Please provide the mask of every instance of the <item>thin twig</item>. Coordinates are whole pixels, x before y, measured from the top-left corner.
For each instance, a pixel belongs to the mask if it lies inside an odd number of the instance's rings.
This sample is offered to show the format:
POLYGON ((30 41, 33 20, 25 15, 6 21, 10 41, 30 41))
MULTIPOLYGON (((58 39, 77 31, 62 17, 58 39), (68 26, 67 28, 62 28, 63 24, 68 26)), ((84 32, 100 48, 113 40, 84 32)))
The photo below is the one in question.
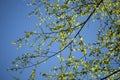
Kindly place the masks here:
MULTIPOLYGON (((62 49, 57 52, 54 54, 43 60, 32 65, 24 67, 25 68, 34 67, 32 66, 38 65, 42 63, 47 61, 49 59, 55 56, 67 48, 75 39, 79 34, 85 25, 94 13, 97 7, 99 7, 99 6, 101 2, 102 4, 103 0, 100 0, 100 2, 99 1, 96 7, 91 13, 88 17, 84 22, 83 25, 81 25, 80 29, 78 31, 71 41, 62 49)), ((20 67, 19 67, 16 69, 24 69, 20 67)))
POLYGON ((120 69, 110 74, 105 77, 100 79, 101 80, 102 80, 106 79, 115 74, 119 72, 120 72, 120 69))

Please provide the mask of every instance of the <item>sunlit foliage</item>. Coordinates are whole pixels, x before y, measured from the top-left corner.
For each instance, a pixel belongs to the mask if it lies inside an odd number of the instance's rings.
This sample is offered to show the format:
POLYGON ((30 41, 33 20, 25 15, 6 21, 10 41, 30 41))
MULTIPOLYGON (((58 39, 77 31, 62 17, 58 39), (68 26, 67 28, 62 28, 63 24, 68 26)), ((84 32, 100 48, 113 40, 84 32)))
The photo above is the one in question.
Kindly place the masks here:
MULTIPOLYGON (((13 67, 8 70, 17 70, 15 71, 21 70, 19 71, 32 67, 33 69, 31 72, 29 80, 37 80, 35 76, 37 71, 36 68, 40 68, 41 63, 46 63, 51 59, 55 57, 57 57, 60 62, 55 64, 61 64, 58 66, 53 66, 53 69, 48 73, 40 72, 40 76, 41 75, 47 79, 50 80, 95 80, 93 79, 100 80, 107 79, 112 80, 119 79, 120 77, 120 1, 118 0, 30 0, 32 1, 28 4, 33 7, 34 7, 34 9, 30 14, 29 12, 29 17, 32 16, 36 16, 39 20, 39 21, 36 25, 37 31, 27 31, 25 32, 25 36, 11 43, 17 45, 18 47, 19 48, 26 45, 30 46, 34 51, 33 53, 28 53, 24 54, 20 57, 17 57, 15 61, 13 63, 13 67), (93 26, 95 27, 89 27, 91 28, 98 27, 97 35, 97 39, 98 40, 93 43, 86 43, 83 38, 82 34, 81 36, 81 31, 85 29, 83 28, 88 26, 88 22, 90 23, 94 23, 99 22, 100 24, 93 26), (79 56, 74 56, 75 52, 79 54, 79 56), (31 39, 33 40, 29 42, 30 38, 31 39), (57 45, 57 49, 55 48, 56 46, 54 45, 57 45), (66 53, 67 51, 67 55, 63 55, 66 53)), ((88 35, 91 36, 93 35, 88 35)))

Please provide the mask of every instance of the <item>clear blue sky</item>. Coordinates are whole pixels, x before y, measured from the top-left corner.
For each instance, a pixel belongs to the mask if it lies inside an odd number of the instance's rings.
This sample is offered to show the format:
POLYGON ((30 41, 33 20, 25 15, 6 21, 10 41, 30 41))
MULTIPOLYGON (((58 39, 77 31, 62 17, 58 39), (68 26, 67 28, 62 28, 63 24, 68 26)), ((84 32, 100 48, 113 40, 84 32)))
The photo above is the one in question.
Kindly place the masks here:
POLYGON ((0 80, 14 80, 11 77, 11 73, 6 71, 6 68, 10 66, 11 62, 12 61, 14 60, 16 56, 20 55, 25 50, 21 49, 16 50, 16 46, 12 45, 11 46, 11 42, 15 40, 24 35, 24 31, 27 30, 31 30, 34 26, 35 20, 31 19, 29 19, 27 18, 27 14, 31 11, 30 7, 28 7, 24 1, 25 0, 0 0, 0 55, 1 53, 0 60, 0 80))
MULTIPOLYGON (((20 75, 16 74, 16 72, 13 73, 14 72, 7 72, 6 69, 7 68, 11 65, 11 61, 13 61, 14 60, 16 56, 21 55, 21 54, 26 52, 28 50, 24 50, 29 48, 24 48, 24 47, 20 49, 17 50, 16 47, 17 46, 11 45, 11 42, 16 40, 24 35, 24 31, 27 30, 27 31, 32 30, 33 30, 36 22, 36 18, 29 18, 28 20, 27 15, 32 9, 28 6, 27 6, 26 2, 23 2, 26 0, 0 0, 0 55, 1 53, 0 60, 0 80, 13 80, 11 76, 11 73, 22 78, 22 80, 27 80, 24 78, 29 78, 25 75, 28 75, 30 71, 26 71, 23 75, 20 75)), ((95 37, 95 32, 93 31, 98 31, 95 29, 97 29, 95 25, 97 24, 97 23, 93 26, 87 27, 82 33, 84 37, 87 41, 95 41, 93 40, 97 37, 95 37)), ((43 65, 45 66, 41 66, 40 70, 45 71, 47 71, 47 67, 49 66, 45 65, 47 66, 43 65)), ((93 24, 91 24, 89 25, 94 25, 93 24)))

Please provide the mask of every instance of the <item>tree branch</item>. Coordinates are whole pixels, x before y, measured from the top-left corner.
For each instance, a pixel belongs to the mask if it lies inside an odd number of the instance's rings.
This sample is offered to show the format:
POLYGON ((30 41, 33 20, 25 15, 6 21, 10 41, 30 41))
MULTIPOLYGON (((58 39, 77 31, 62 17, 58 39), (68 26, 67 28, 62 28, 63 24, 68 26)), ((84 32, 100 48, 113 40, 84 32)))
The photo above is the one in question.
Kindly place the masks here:
POLYGON ((22 67, 18 67, 17 69, 20 69, 32 67, 36 65, 38 65, 46 61, 52 57, 56 56, 56 55, 66 49, 75 39, 79 34, 85 25, 94 13, 97 7, 98 9, 99 5, 104 1, 102 0, 100 0, 97 5, 96 8, 93 9, 93 10, 88 17, 84 22, 82 25, 81 24, 78 26, 82 26, 80 28, 76 34, 70 42, 61 50, 60 50, 54 54, 41 61, 29 66, 24 67, 20 68, 22 67))
POLYGON ((110 74, 105 77, 100 79, 101 80, 107 79, 109 77, 119 72, 120 72, 120 69, 110 74))

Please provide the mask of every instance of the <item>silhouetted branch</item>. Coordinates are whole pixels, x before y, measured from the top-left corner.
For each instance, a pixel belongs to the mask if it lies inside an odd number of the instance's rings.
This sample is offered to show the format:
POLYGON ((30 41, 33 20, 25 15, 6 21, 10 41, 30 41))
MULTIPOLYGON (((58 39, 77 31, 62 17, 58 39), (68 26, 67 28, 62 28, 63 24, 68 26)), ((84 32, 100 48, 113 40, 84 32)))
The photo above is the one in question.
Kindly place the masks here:
POLYGON ((106 79, 115 74, 119 72, 120 72, 120 69, 110 74, 105 77, 100 79, 101 80, 102 80, 106 79))
MULTIPOLYGON (((36 65, 38 65, 42 63, 47 61, 49 59, 55 56, 67 48, 75 39, 79 34, 85 25, 94 13, 97 8, 98 6, 99 8, 99 6, 103 1, 104 0, 100 0, 97 5, 95 9, 93 9, 93 10, 86 20, 84 21, 82 25, 81 24, 77 26, 81 26, 77 33, 76 34, 73 38, 65 47, 54 54, 41 61, 29 66, 23 67, 22 68, 20 67, 16 69, 20 69, 32 67, 36 65)), ((48 33, 46 34, 50 34, 52 33, 48 33)))

